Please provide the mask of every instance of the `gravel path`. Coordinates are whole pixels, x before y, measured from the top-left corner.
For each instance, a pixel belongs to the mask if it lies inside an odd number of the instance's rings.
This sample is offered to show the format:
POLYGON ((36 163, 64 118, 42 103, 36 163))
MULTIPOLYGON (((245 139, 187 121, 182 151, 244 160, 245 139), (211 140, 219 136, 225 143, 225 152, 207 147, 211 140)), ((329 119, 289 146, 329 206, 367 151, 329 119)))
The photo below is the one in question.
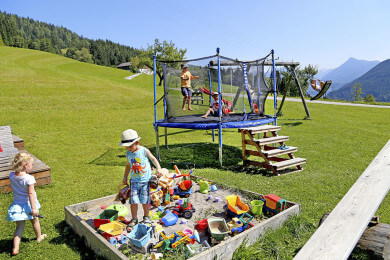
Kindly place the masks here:
MULTIPOLYGON (((381 108, 390 108, 390 106, 382 105, 376 105, 362 104, 352 103, 334 102, 330 101, 314 100, 315 101, 308 100, 304 100, 308 103, 313 103, 326 104, 335 105, 354 106, 364 107, 381 108)), ((286 101, 297 102, 301 102, 303 101, 299 98, 285 98, 286 101)), ((280 96, 276 99, 279 101, 283 100, 282 99, 280 96)), ((273 97, 269 97, 266 99, 273 99, 273 97)))

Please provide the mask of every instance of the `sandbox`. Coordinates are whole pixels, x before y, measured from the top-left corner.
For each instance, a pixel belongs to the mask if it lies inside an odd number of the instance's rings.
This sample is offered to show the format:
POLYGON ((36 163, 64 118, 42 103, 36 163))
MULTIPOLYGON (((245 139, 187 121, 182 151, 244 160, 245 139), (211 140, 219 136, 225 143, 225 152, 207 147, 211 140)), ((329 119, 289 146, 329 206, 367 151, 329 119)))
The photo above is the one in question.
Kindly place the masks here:
MULTIPOLYGON (((115 246, 109 243, 95 228, 93 224, 93 219, 97 217, 103 211, 101 207, 107 205, 118 204, 122 205, 120 201, 115 201, 116 194, 68 206, 65 207, 65 217, 66 221, 80 237, 82 237, 86 245, 92 249, 97 254, 105 257, 108 259, 130 259, 115 246), (83 212, 89 212, 81 214, 83 212)), ((196 210, 190 219, 179 218, 177 224, 164 228, 166 234, 171 234, 179 230, 194 229, 197 220, 216 217, 224 217, 225 213, 224 207, 227 203, 225 197, 232 194, 238 195, 243 202, 250 205, 250 200, 257 199, 262 195, 253 192, 228 188, 223 188, 217 184, 219 190, 205 194, 200 194, 198 185, 194 183, 193 192, 188 199, 194 206, 196 210)), ((300 214, 300 204, 287 201, 287 209, 271 217, 262 219, 258 218, 252 220, 253 227, 250 228, 234 236, 227 235, 223 241, 217 244, 211 244, 211 248, 191 257, 190 259, 219 259, 230 259, 235 251, 242 243, 245 239, 247 245, 253 244, 267 229, 280 227, 290 216, 300 214)), ((138 214, 140 220, 142 220, 143 211, 140 204, 138 214)), ((205 235, 200 232, 201 240, 205 240, 205 235)), ((171 202, 171 205, 165 206, 173 208, 176 202, 171 202)), ((151 212, 156 212, 158 208, 151 208, 151 212)), ((130 219, 130 213, 125 217, 130 219)), ((125 206, 129 207, 128 201, 125 206)))

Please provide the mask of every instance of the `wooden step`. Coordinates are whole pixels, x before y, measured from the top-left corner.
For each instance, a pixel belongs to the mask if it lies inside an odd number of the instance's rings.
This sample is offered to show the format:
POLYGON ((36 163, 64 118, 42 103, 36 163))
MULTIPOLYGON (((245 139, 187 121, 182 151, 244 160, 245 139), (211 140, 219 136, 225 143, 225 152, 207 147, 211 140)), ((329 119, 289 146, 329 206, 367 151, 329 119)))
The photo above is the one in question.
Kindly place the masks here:
POLYGON ((271 166, 275 167, 277 171, 279 171, 288 168, 303 164, 307 163, 305 158, 295 158, 293 159, 288 159, 283 161, 272 163, 271 166))
POLYGON ((19 150, 24 150, 24 140, 21 138, 15 135, 12 135, 13 139, 14 147, 15 147, 19 150))
POLYGON ((264 152, 262 153, 269 157, 279 156, 280 155, 292 153, 297 151, 298 150, 297 147, 291 147, 291 146, 287 149, 282 149, 277 148, 275 149, 261 151, 264 152))
POLYGON ((247 131, 252 134, 262 133, 275 131, 279 131, 281 128, 281 126, 267 125, 261 125, 263 126, 259 126, 247 128, 239 128, 238 130, 239 132, 246 131, 247 131))
POLYGON ((289 140, 289 136, 275 136, 273 137, 269 137, 260 139, 256 139, 252 140, 254 141, 260 145, 272 144, 280 142, 288 141, 289 140))

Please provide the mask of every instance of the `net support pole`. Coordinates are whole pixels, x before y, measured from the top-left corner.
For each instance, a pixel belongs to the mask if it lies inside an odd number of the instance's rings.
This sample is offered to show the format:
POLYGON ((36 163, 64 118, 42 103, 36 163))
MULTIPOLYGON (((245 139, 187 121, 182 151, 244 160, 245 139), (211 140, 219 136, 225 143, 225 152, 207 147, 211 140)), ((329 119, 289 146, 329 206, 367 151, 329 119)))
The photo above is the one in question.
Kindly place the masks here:
POLYGON ((222 142, 223 144, 222 135, 222 110, 221 85, 221 79, 220 62, 220 58, 219 53, 220 49, 218 48, 217 47, 218 63, 218 81, 219 103, 219 144, 219 160, 221 168, 222 166, 222 142))
POLYGON ((274 121, 274 125, 277 125, 277 116, 276 118, 277 110, 277 101, 276 84, 276 77, 275 73, 276 71, 274 55, 274 51, 273 49, 271 50, 272 58, 273 76, 273 85, 274 103, 274 114, 275 118, 274 121))
MULTIPOLYGON (((243 62, 243 66, 244 80, 245 89, 247 94, 248 100, 248 102, 250 106, 251 113, 253 113, 253 111, 254 111, 252 102, 251 98, 251 94, 249 88, 247 73, 247 67, 245 62, 243 62)), ((244 106, 244 110, 245 112, 245 108, 244 106)))
MULTIPOLYGON (((208 72, 209 82, 209 89, 210 93, 209 98, 209 103, 211 104, 212 97, 211 96, 212 91, 211 76, 211 71, 210 64, 208 64, 208 68, 209 68, 208 72)), ((215 132, 213 128, 212 130, 212 141, 214 144, 215 140, 215 132)))
MULTIPOLYGON (((163 81, 164 91, 164 97, 163 101, 164 113, 164 120, 166 116, 166 105, 165 94, 167 93, 166 90, 166 80, 163 81)), ((164 130, 165 142, 165 146, 168 150, 168 141, 167 128, 166 126, 164 130)), ((163 74, 165 78, 166 72, 166 64, 165 62, 163 66, 162 70, 163 68, 163 74)))
POLYGON ((157 121, 157 106, 156 102, 157 98, 156 85, 156 55, 153 55, 153 69, 154 91, 154 116, 155 122, 154 122, 156 138, 156 152, 157 158, 160 162, 161 160, 160 156, 159 137, 157 121))

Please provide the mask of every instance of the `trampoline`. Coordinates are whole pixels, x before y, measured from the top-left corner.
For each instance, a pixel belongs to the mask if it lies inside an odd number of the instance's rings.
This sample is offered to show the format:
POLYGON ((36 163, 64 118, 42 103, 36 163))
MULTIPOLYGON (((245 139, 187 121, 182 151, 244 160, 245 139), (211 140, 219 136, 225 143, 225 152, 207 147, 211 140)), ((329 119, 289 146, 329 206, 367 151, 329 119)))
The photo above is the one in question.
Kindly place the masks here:
POLYGON ((276 92, 276 82, 270 82, 271 87, 267 84, 264 69, 265 62, 270 63, 267 59, 271 59, 273 68, 275 70, 274 54, 273 50, 265 57, 252 61, 241 61, 219 55, 219 48, 216 55, 196 59, 179 61, 158 60, 154 55, 154 108, 157 157, 160 161, 159 136, 159 127, 165 128, 165 141, 167 146, 167 128, 197 129, 204 130, 212 129, 214 138, 214 130, 219 129, 219 160, 222 167, 222 128, 243 128, 269 124, 277 125, 276 108, 276 98, 274 94, 274 115, 266 115, 264 105, 269 93, 276 92), (188 109, 183 110, 183 97, 181 93, 181 86, 180 77, 182 64, 186 64, 190 73, 199 78, 191 80, 191 88, 193 95, 191 102, 192 111, 188 109), (209 107, 212 98, 210 94, 218 92, 218 111, 215 116, 211 115, 206 119, 201 117, 209 107), (163 95, 159 100, 157 96, 156 72, 157 66, 162 70, 163 78, 163 95), (163 105, 164 116, 160 120, 157 116, 157 105, 163 105), (227 108, 229 113, 223 113, 222 107, 227 108))

